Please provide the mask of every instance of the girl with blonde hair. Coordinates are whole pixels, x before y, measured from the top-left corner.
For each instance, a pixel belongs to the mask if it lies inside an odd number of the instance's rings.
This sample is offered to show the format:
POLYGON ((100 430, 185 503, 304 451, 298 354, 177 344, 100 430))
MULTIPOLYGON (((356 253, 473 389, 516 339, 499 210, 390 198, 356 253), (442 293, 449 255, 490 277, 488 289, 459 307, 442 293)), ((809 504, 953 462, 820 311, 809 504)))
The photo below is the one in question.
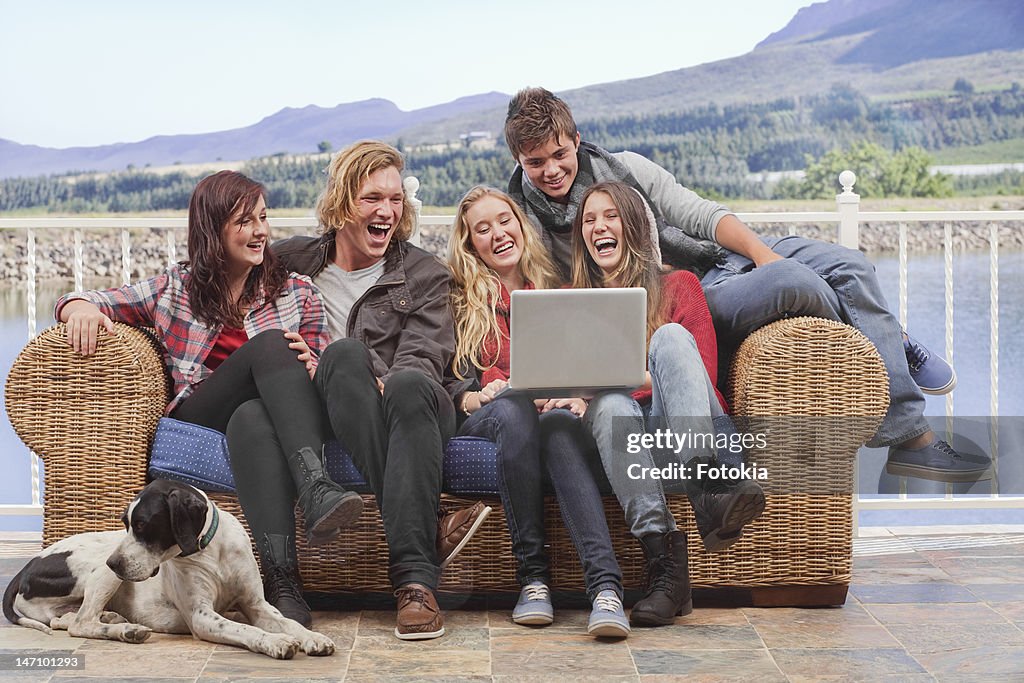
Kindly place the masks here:
POLYGON ((487 438, 497 443, 499 490, 506 515, 522 591, 512 616, 514 623, 541 625, 553 623, 553 610, 549 592, 550 566, 545 550, 543 471, 550 477, 564 519, 583 566, 587 592, 593 604, 587 631, 596 636, 626 637, 630 629, 623 610, 621 574, 613 552, 600 495, 585 452, 593 448, 578 420, 587 409, 583 399, 554 399, 539 401, 540 410, 531 399, 514 391, 495 395, 507 386, 509 375, 509 329, 511 292, 520 289, 547 288, 558 284, 553 265, 535 230, 512 199, 499 190, 477 186, 461 199, 447 250, 454 281, 453 298, 457 337, 455 364, 456 372, 477 371, 482 389, 462 393, 458 403, 464 416, 458 434, 487 438))

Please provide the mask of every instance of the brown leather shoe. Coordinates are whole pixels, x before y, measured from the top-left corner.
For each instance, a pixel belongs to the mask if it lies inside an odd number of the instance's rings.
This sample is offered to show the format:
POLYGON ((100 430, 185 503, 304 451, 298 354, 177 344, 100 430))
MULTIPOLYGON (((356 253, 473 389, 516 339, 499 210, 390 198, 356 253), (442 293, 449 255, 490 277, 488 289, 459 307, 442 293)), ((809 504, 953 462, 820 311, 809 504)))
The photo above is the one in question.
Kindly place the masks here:
POLYGON ((403 640, 416 640, 436 638, 445 634, 442 615, 431 590, 422 584, 410 583, 397 589, 394 594, 398 599, 398 606, 397 625, 394 632, 396 637, 403 640))
POLYGON ((449 513, 443 509, 439 513, 437 536, 437 556, 441 569, 445 568, 463 548, 483 523, 493 509, 479 500, 473 506, 449 513))

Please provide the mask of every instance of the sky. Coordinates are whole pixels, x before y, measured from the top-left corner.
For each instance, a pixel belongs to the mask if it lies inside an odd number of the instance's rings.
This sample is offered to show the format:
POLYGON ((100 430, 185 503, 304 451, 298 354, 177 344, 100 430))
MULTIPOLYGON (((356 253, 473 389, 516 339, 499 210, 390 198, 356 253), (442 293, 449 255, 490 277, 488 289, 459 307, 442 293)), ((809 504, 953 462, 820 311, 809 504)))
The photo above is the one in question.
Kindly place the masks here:
POLYGON ((248 126, 286 107, 333 106, 380 96, 407 111, 489 91, 512 93, 525 86, 542 86, 555 91, 650 75, 744 54, 769 34, 782 28, 808 0, 515 0, 489 3, 484 0, 275 0, 171 0, 0 0, 0 138, 47 147, 89 146, 141 140, 155 135, 211 132, 248 126))

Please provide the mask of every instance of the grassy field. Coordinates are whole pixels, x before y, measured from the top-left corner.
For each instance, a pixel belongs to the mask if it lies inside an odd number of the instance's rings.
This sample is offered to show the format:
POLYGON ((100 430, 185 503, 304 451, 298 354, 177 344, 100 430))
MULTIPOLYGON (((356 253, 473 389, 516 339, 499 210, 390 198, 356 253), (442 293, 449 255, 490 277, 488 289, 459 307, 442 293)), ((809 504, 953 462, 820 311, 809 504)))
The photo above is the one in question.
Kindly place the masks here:
POLYGON ((973 164, 1008 163, 1015 163, 1024 162, 1024 139, 1014 139, 968 147, 949 148, 930 153, 934 163, 938 165, 973 164))

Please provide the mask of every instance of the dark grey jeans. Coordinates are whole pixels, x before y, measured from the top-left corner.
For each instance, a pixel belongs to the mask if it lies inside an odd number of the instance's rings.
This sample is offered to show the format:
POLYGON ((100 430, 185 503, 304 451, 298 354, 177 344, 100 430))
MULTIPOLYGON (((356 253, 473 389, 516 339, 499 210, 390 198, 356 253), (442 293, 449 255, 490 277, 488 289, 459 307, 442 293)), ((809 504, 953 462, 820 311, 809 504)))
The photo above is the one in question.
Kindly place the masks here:
POLYGON ((596 447, 576 416, 567 410, 559 409, 538 416, 532 400, 512 391, 503 395, 470 415, 459 428, 459 435, 480 437, 495 441, 498 447, 498 485, 507 520, 517 567, 517 578, 522 586, 533 580, 550 583, 550 565, 545 549, 544 512, 543 507, 545 470, 555 492, 563 518, 583 567, 587 593, 592 600, 601 590, 611 589, 622 595, 621 571, 615 558, 599 491, 591 465, 597 459, 587 456, 596 447))
POLYGON ((436 381, 415 370, 398 371, 389 378, 382 394, 378 389, 368 350, 360 341, 343 339, 330 344, 321 356, 314 381, 324 403, 333 434, 346 448, 373 491, 380 509, 389 549, 389 578, 396 588, 409 583, 421 583, 435 591, 440 569, 436 554, 437 515, 442 485, 443 447, 455 431, 455 408, 449 395, 436 381))

